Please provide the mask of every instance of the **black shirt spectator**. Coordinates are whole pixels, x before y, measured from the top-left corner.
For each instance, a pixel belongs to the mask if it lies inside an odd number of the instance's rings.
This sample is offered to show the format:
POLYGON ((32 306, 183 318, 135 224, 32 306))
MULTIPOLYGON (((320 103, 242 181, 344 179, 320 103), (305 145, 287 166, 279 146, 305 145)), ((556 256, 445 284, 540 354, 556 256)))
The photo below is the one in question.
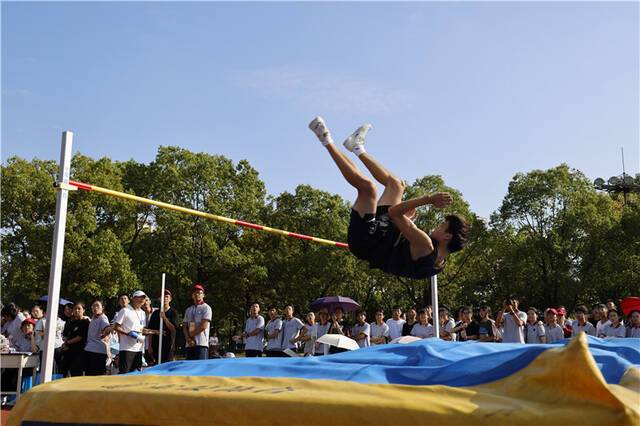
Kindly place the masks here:
POLYGON ((88 331, 90 320, 86 318, 80 319, 73 319, 68 321, 69 327, 65 327, 66 335, 63 331, 63 335, 66 339, 66 341, 72 340, 76 337, 80 337, 80 339, 71 344, 66 344, 67 352, 72 353, 82 352, 86 344, 88 331))
POLYGON ((62 347, 63 367, 63 372, 66 376, 68 372, 72 376, 81 376, 84 371, 84 347, 86 345, 90 319, 84 316, 84 304, 79 302, 74 305, 72 317, 65 325, 63 335, 65 342, 62 347))
POLYGON ((491 320, 487 319, 482 320, 475 320, 472 324, 473 328, 473 332, 466 331, 469 334, 478 335, 478 339, 482 340, 487 338, 487 336, 491 338, 490 341, 494 340, 493 324, 491 320))
MULTIPOLYGON (((163 338, 162 345, 163 347, 161 361, 166 362, 173 360, 174 353, 173 353, 175 337, 175 331, 178 327, 177 320, 177 313, 175 309, 169 308, 165 313, 166 318, 174 327, 174 332, 171 333, 166 324, 163 324, 163 338)), ((159 331, 160 325, 160 309, 157 309, 151 314, 147 328, 151 330, 155 330, 159 331)), ((150 336, 151 338, 151 343, 154 353, 158 352, 159 342, 159 335, 154 334, 150 336)))
POLYGON ((406 321, 403 325, 402 332, 402 336, 407 336, 411 335, 411 330, 412 332, 413 327, 417 322, 416 318, 417 314, 416 310, 412 308, 409 308, 406 312, 406 321))

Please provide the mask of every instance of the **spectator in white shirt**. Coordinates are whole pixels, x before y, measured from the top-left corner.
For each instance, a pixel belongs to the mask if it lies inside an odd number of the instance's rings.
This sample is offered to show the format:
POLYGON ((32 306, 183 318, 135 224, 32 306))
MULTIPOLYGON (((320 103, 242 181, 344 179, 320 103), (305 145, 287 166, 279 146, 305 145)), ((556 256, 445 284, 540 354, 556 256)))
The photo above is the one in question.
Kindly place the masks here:
POLYGON ((527 312, 527 321, 525 325, 525 343, 530 344, 537 344, 546 343, 546 331, 544 326, 542 322, 538 320, 538 311, 535 307, 530 307, 527 312))
MULTIPOLYGON (((329 322, 329 314, 327 309, 321 309, 319 313, 319 323, 316 324, 317 332, 317 339, 328 333, 332 323, 329 322)), ((321 343, 315 342, 315 351, 314 355, 321 356, 325 354, 325 349, 328 350, 327 345, 321 343)))
POLYGON ((283 321, 278 316, 277 309, 274 307, 269 307, 268 314, 270 319, 266 325, 266 334, 267 344, 265 352, 267 357, 282 357, 287 356, 282 352, 281 335, 283 321))
POLYGON ((302 328, 300 333, 295 340, 302 342, 303 346, 303 350, 304 356, 313 356, 315 353, 315 342, 317 339, 317 325, 315 321, 315 314, 312 312, 308 312, 306 316, 307 321, 302 328))
POLYGON ((19 309, 13 302, 2 308, 1 313, 2 319, 5 324, 5 334, 12 346, 21 333, 21 327, 22 323, 26 318, 19 309))
POLYGON ((131 303, 127 306, 119 311, 114 319, 114 328, 119 336, 119 373, 124 374, 142 369, 142 357, 143 347, 145 339, 144 332, 146 326, 145 317, 145 312, 140 308, 144 302, 146 295, 143 291, 139 290, 132 294, 131 303))
POLYGON ((42 319, 44 315, 44 311, 40 305, 34 305, 31 310, 31 318, 33 318, 36 322, 36 324, 38 320, 42 319))
POLYGON ((511 297, 504 300, 504 310, 499 312, 496 321, 496 325, 498 328, 503 327, 502 340, 503 343, 525 343, 524 334, 524 328, 527 318, 527 314, 518 310, 519 302, 516 298, 511 297))
POLYGON ((545 334, 547 343, 553 343, 564 339, 564 332, 561 326, 557 322, 557 313, 556 309, 552 308, 548 308, 545 312, 545 334))
POLYGON ((110 328, 104 332, 107 334, 110 333, 114 333, 118 338, 119 342, 119 334, 115 330, 115 319, 118 315, 121 310, 129 306, 130 300, 128 294, 123 293, 118 296, 117 305, 117 310, 110 322, 110 328))
POLYGON ((107 350, 108 352, 107 342, 109 338, 109 334, 104 332, 110 327, 109 321, 103 310, 103 305, 101 300, 96 300, 91 304, 92 318, 89 325, 86 344, 84 348, 85 360, 85 375, 92 376, 104 375, 106 372, 107 350))
MULTIPOLYGON (((26 318, 22 323, 16 334, 14 334, 14 338, 10 345, 16 352, 24 352, 37 353, 39 349, 36 344, 34 332, 34 327, 35 321, 31 318, 26 318)), ((9 369, 3 368, 0 381, 2 392, 15 392, 18 382, 18 370, 13 368, 9 369)), ((31 376, 33 371, 31 368, 23 369, 22 376, 24 377, 31 376)))
POLYGON ((421 309, 418 313, 418 322, 412 327, 411 335, 416 337, 423 338, 429 338, 433 337, 433 328, 431 324, 429 324, 428 319, 429 317, 427 309, 421 309))
POLYGON ((370 345, 378 345, 387 343, 389 338, 389 327, 384 321, 384 311, 381 309, 377 309, 375 315, 375 322, 370 323, 370 345))
POLYGON ((456 334, 453 330, 455 327, 455 321, 449 317, 449 310, 446 305, 442 305, 439 309, 440 336, 441 340, 454 341, 456 338, 456 334))
MULTIPOLYGON (((210 329, 209 346, 209 359, 217 358, 221 358, 219 351, 220 345, 219 338, 216 331, 215 332, 213 328, 210 329)), ((163 358, 162 357, 163 361, 165 360, 164 356, 163 358)))
POLYGON ((118 311, 129 306, 130 302, 130 300, 128 294, 124 293, 126 294, 121 294, 118 298, 118 307, 119 307, 118 311))
POLYGON ((598 337, 604 334, 604 326, 609 324, 606 305, 602 304, 598 304, 593 307, 592 314, 590 321, 596 328, 596 334, 598 337))
POLYGON ((591 323, 587 321, 588 308, 584 305, 578 305, 575 309, 575 314, 576 320, 573 321, 572 326, 572 336, 576 336, 582 332, 585 332, 587 335, 596 336, 596 330, 595 326, 591 323))
POLYGON ((616 309, 609 309, 608 314, 609 323, 603 327, 604 331, 603 335, 598 337, 611 338, 622 338, 626 337, 626 329, 620 320, 620 317, 616 309))
POLYGON ((389 328, 389 339, 392 340, 402 336, 403 326, 406 321, 401 318, 402 314, 402 310, 400 306, 394 306, 392 310, 392 318, 387 319, 386 323, 389 328))
POLYGON ((636 310, 630 312, 628 317, 629 319, 626 333, 626 337, 631 338, 640 338, 640 311, 636 310))
POLYGON ((370 347, 370 325, 366 321, 366 315, 364 311, 360 310, 356 312, 356 323, 352 330, 352 335, 353 339, 357 342, 360 348, 370 347))
POLYGON ((253 303, 250 308, 250 317, 247 319, 244 332, 242 336, 245 342, 245 353, 246 357, 261 357, 264 343, 264 332, 265 322, 263 317, 259 315, 260 307, 258 303, 253 303))
POLYGON ((212 309, 205 301, 205 296, 204 287, 197 282, 192 289, 191 295, 194 304, 187 309, 184 317, 183 330, 186 340, 186 360, 197 360, 208 359, 209 349, 209 340, 210 326, 212 318, 212 309))
POLYGON ((284 311, 284 320, 282 326, 282 350, 289 349, 296 351, 298 349, 297 340, 300 330, 304 327, 304 323, 298 318, 294 316, 294 308, 290 305, 286 305, 284 311))

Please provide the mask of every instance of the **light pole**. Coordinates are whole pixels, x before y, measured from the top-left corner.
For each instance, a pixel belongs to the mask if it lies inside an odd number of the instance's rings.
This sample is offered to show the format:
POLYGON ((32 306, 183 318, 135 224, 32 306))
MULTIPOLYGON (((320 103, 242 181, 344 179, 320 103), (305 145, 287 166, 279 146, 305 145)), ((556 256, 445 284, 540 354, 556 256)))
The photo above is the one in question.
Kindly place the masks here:
POLYGON ((623 174, 619 176, 612 176, 606 181, 602 178, 595 179, 594 184, 596 189, 605 191, 616 194, 621 193, 623 194, 625 205, 627 201, 627 194, 632 193, 640 193, 640 172, 635 178, 623 172, 623 174))

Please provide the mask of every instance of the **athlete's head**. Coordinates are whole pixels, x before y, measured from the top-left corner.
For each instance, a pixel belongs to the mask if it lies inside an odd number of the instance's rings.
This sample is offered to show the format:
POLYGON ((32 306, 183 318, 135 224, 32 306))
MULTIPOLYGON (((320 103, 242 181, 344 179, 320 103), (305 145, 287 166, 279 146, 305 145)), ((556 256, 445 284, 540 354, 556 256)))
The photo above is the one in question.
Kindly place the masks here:
POLYGON ((432 237, 438 241, 445 242, 447 243, 447 252, 452 253, 462 250, 467 243, 468 239, 469 228, 465 219, 458 215, 448 215, 443 223, 438 226, 431 234, 432 237))

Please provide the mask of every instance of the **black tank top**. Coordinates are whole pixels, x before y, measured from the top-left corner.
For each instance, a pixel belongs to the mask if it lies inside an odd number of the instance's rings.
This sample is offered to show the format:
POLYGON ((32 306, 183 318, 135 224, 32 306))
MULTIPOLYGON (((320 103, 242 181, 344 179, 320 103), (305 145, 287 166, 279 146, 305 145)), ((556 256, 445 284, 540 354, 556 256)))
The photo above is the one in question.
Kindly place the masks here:
POLYGON ((383 240, 379 242, 371 259, 370 263, 370 267, 380 269, 390 274, 402 277, 414 279, 425 279, 435 275, 441 272, 444 268, 436 268, 435 263, 438 256, 437 241, 433 239, 434 251, 429 255, 413 260, 411 256, 409 241, 403 236, 392 222, 383 240))

